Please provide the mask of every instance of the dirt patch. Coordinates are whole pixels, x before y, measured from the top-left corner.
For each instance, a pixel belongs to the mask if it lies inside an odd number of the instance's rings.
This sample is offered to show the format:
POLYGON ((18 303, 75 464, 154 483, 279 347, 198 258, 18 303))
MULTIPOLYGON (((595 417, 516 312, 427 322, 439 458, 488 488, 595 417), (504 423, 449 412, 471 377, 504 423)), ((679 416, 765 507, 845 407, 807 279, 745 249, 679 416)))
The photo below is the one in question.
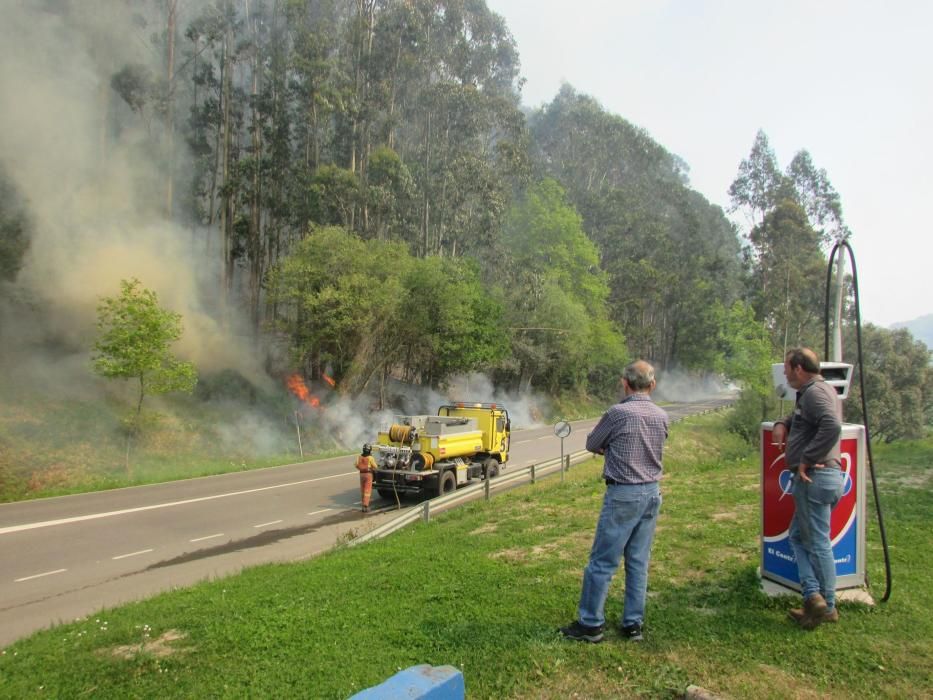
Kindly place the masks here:
POLYGON ((490 556, 494 559, 503 559, 507 561, 514 562, 526 561, 539 558, 555 550, 559 545, 555 542, 542 545, 536 545, 530 548, 512 548, 493 553, 490 556))
POLYGON ((757 664, 757 666, 723 680, 722 690, 737 697, 766 697, 771 696, 776 688, 781 688, 782 695, 789 700, 811 700, 831 698, 845 696, 832 694, 806 687, 802 678, 797 675, 789 674, 781 669, 769 664, 757 664))
POLYGON ((933 481, 933 470, 924 472, 909 474, 902 474, 895 476, 887 476, 878 478, 879 485, 908 488, 911 489, 926 489, 933 481))
POLYGON ((469 533, 471 535, 477 535, 484 534, 497 531, 498 527, 495 523, 488 523, 474 530, 469 533))
POLYGON ((715 521, 731 520, 735 520, 740 516, 734 512, 723 512, 721 513, 716 513, 712 514, 712 519, 715 521))
POLYGON ((158 637, 137 644, 116 646, 108 652, 113 656, 129 660, 143 654, 157 658, 165 658, 173 654, 185 652, 189 650, 174 648, 171 644, 185 638, 188 635, 171 628, 158 637))
POLYGON ((632 684, 631 678, 624 666, 619 665, 601 673, 587 672, 585 686, 581 688, 581 680, 579 675, 571 670, 561 672, 557 677, 538 671, 534 689, 513 697, 530 700, 587 700, 629 698, 638 696, 632 684))
POLYGON ((511 562, 522 562, 535 560, 550 556, 566 561, 571 560, 577 562, 586 555, 591 543, 591 535, 587 533, 575 533, 550 542, 527 547, 515 547, 494 552, 489 555, 493 559, 511 562))

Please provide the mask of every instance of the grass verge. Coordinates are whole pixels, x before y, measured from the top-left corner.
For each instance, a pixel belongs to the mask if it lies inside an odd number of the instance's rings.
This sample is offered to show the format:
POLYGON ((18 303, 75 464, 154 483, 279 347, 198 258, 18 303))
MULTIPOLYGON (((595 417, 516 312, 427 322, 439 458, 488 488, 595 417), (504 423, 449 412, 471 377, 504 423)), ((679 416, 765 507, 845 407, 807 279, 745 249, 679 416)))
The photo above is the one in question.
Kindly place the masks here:
MULTIPOLYGON (((603 491, 597 459, 574 468, 563 483, 554 478, 460 509, 358 548, 340 549, 305 563, 256 567, 236 576, 163 595, 34 635, 0 652, 0 697, 211 697, 345 698, 417 663, 452 664, 464 671, 468 698, 564 698, 677 697, 692 683, 733 698, 929 697, 933 691, 933 628, 927 563, 931 557, 929 468, 933 439, 878 453, 896 588, 889 603, 873 608, 842 604, 842 621, 806 634, 784 618, 792 599, 768 599, 757 587, 759 470, 757 455, 723 430, 724 416, 715 414, 675 425, 667 452, 664 500, 650 573, 646 642, 632 645, 611 632, 600 646, 560 640, 555 628, 574 618, 580 583, 603 491)), ((610 625, 619 622, 622 575, 613 584, 606 610, 610 625)), ((881 583, 881 559, 873 531, 870 535, 870 577, 881 583)))

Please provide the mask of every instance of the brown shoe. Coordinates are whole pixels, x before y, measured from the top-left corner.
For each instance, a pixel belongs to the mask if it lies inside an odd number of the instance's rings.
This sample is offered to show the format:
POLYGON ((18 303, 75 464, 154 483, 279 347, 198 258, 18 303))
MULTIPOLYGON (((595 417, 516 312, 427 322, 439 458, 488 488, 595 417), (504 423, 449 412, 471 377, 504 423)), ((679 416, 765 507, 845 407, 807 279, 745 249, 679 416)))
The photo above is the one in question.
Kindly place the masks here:
POLYGON ((804 614, 799 623, 802 628, 808 630, 816 629, 824 620, 828 607, 826 602, 822 595, 818 593, 814 593, 805 600, 803 609, 804 614))
MULTIPOLYGON (((839 619, 839 613, 837 607, 824 612, 822 623, 836 623, 839 619)), ((799 624, 805 616, 805 612, 803 608, 795 608, 788 611, 788 617, 799 624)))

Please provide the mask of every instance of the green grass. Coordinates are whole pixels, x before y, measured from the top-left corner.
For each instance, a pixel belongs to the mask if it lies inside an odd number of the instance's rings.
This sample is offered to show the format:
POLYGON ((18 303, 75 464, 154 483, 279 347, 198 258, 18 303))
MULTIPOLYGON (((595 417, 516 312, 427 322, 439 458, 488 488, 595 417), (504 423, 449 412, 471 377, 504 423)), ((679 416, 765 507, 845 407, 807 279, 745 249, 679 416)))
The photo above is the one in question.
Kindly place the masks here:
MULTIPOLYGON (((581 579, 603 490, 596 459, 573 468, 564 482, 551 479, 464 507, 381 540, 295 564, 257 567, 238 575, 100 613, 92 618, 46 631, 8 647, 0 655, 0 697, 200 697, 344 698, 417 663, 451 664, 463 670, 469 698, 562 698, 677 697, 692 683, 731 698, 916 698, 933 696, 933 588, 929 583, 931 497, 928 480, 933 440, 877 450, 894 570, 894 591, 890 602, 873 608, 843 603, 840 622, 806 634, 784 618, 793 598, 769 599, 758 590, 758 455, 723 430, 725 416, 713 414, 674 426, 667 454, 664 499, 650 575, 646 643, 633 646, 611 632, 601 646, 561 641, 555 629, 574 618, 581 579)), ((870 528, 869 567, 876 597, 883 582, 876 533, 870 528)), ((606 610, 611 626, 621 614, 621 574, 613 584, 606 610)))

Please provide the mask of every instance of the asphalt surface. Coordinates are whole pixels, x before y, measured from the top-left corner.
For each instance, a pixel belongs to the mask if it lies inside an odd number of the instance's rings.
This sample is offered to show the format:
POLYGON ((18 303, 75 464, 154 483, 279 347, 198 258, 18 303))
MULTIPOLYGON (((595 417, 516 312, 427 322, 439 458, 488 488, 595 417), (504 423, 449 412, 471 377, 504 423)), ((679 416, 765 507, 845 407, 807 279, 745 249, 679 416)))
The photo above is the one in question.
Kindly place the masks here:
MULTIPOLYGON (((374 512, 364 515, 359 510, 359 483, 352 456, 147 486, 0 505, 0 648, 42 628, 94 614, 99 610, 204 580, 230 575, 245 567, 263 563, 302 560, 329 549, 342 538, 358 535, 394 516, 396 507, 374 495, 374 512)), ((509 466, 525 466, 582 450, 594 420, 572 422, 572 432, 561 444, 551 425, 513 431, 509 466)), ((735 399, 731 397, 664 406, 674 420, 722 408, 735 399)))

